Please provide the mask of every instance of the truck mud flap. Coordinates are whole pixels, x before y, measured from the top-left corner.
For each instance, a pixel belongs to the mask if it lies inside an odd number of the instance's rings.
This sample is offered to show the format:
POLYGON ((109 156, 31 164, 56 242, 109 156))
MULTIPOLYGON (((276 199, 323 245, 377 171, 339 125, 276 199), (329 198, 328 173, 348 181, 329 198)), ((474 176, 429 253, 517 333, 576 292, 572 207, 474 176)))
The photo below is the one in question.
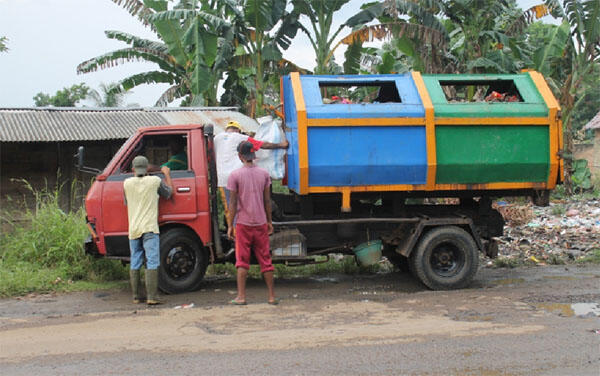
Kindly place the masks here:
POLYGON ((97 247, 91 235, 92 234, 88 235, 84 242, 84 247, 85 253, 95 257, 101 257, 101 256, 97 247))
POLYGON ((450 226, 457 226, 463 228, 469 232, 473 238, 479 251, 483 252, 484 248, 480 238, 475 230, 472 219, 467 217, 460 217, 456 218, 427 218, 420 221, 414 225, 410 235, 403 240, 396 248, 396 252, 408 258, 424 231, 429 227, 450 226))

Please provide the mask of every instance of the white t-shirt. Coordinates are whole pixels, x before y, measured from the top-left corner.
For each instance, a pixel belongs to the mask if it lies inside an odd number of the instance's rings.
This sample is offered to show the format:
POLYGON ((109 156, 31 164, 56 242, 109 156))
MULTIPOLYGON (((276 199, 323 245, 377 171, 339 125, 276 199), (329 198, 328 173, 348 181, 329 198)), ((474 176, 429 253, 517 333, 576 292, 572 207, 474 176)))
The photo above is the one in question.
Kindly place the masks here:
POLYGON ((234 132, 223 132, 215 136, 214 141, 214 145, 216 157, 216 162, 218 187, 226 187, 229 176, 231 172, 243 166, 243 164, 238 156, 237 147, 242 141, 246 141, 249 137, 240 133, 234 132))

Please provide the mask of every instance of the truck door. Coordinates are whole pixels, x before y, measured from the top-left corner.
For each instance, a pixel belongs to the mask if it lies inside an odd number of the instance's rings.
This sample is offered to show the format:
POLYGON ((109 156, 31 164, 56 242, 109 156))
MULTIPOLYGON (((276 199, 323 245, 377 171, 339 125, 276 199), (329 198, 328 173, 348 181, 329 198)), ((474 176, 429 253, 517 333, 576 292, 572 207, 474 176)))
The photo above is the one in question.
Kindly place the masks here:
POLYGON ((161 165, 167 164, 171 169, 171 176, 173 184, 173 196, 168 200, 160 197, 159 206, 159 223, 172 222, 193 222, 198 216, 196 197, 195 175, 189 160, 188 132, 181 133, 155 134, 146 135, 139 140, 122 159, 104 182, 102 205, 102 230, 106 243, 107 256, 129 257, 127 209, 123 190, 123 182, 134 175, 131 170, 131 162, 136 155, 143 155, 147 157, 151 166, 148 174, 164 177, 160 170, 161 165))

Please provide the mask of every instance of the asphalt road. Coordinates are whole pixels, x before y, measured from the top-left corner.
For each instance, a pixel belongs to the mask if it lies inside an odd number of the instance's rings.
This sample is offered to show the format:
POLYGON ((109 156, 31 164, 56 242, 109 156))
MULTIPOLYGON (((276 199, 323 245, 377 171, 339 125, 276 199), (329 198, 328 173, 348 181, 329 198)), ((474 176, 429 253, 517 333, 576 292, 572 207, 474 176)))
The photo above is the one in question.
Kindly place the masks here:
POLYGON ((249 281, 248 306, 230 306, 226 303, 235 295, 235 281, 231 279, 208 280, 200 291, 165 297, 166 304, 156 309, 130 303, 129 291, 110 291, 32 296, 15 299, 0 300, 0 375, 124 375, 152 375, 156 374, 185 375, 459 375, 600 375, 600 266, 558 266, 513 269, 480 269, 471 288, 457 291, 428 291, 406 274, 397 273, 353 276, 333 276, 276 280, 276 289, 283 302, 278 306, 267 305, 265 288, 261 280, 249 281), (191 308, 174 308, 194 302, 191 308))

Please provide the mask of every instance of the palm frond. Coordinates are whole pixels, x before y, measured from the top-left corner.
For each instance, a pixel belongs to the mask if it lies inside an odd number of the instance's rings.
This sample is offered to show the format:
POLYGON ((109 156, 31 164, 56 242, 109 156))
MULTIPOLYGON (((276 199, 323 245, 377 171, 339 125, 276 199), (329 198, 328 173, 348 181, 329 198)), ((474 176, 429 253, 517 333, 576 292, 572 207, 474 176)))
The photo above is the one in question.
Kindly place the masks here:
POLYGON ((106 30, 105 34, 109 39, 113 39, 125 42, 133 47, 139 47, 157 51, 161 53, 168 53, 168 48, 164 43, 147 39, 141 38, 131 34, 124 32, 113 30, 106 30))
POLYGON ((534 21, 550 14, 551 14, 551 10, 549 6, 545 4, 539 4, 533 6, 522 13, 522 15, 515 20, 506 30, 506 34, 510 36, 521 33, 526 27, 534 21))
POLYGON ((173 85, 166 90, 158 99, 155 104, 156 107, 165 107, 174 100, 183 96, 188 95, 182 89, 182 85, 173 85))
POLYGON ((157 51, 144 48, 126 48, 107 53, 80 63, 77 67, 76 70, 78 74, 93 72, 98 70, 120 65, 126 62, 141 61, 147 61, 157 63, 162 69, 169 70, 175 70, 175 64, 174 60, 170 55, 157 52, 157 51))
POLYGON ((339 44, 344 44, 349 45, 358 42, 362 43, 369 42, 376 40, 390 40, 393 38, 400 38, 404 36, 412 39, 416 38, 428 44, 433 44, 441 47, 445 47, 447 43, 447 39, 445 35, 434 29, 421 25, 403 22, 391 23, 366 26, 358 30, 353 32, 342 39, 333 49, 337 48, 339 44))
POLYGON ((118 82, 119 89, 114 89, 115 91, 122 92, 129 90, 134 87, 143 84, 167 83, 171 85, 177 83, 177 77, 172 74, 166 72, 160 71, 151 71, 137 74, 130 76, 118 82))
POLYGON ((152 9, 145 6, 143 0, 110 0, 114 3, 122 7, 129 13, 140 20, 144 26, 150 26, 154 30, 152 23, 148 19, 149 16, 155 12, 152 9))
POLYGON ((165 11, 157 12, 149 16, 148 18, 151 22, 160 21, 176 21, 197 18, 201 19, 205 23, 216 29, 229 25, 229 22, 222 18, 208 12, 198 10, 184 9, 174 9, 165 11))

